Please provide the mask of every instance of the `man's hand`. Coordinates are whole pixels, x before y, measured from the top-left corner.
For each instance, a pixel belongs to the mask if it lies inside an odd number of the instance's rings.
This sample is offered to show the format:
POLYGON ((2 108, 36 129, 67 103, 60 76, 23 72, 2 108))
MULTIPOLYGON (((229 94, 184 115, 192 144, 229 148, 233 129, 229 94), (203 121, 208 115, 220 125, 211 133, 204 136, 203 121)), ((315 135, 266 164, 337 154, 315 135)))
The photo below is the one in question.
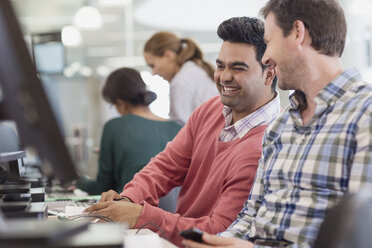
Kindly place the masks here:
POLYGON ((214 247, 227 248, 253 248, 254 244, 248 241, 236 238, 229 238, 219 237, 215 235, 211 235, 204 232, 202 236, 204 243, 200 243, 189 240, 183 239, 182 244, 187 248, 210 248, 214 247))
POLYGON ((134 228, 137 222, 138 218, 142 211, 143 207, 142 205, 137 204, 124 201, 110 201, 104 202, 97 203, 84 210, 84 212, 88 212, 94 215, 100 215, 108 217, 114 221, 119 222, 123 222, 127 223, 129 228, 134 228))
POLYGON ((103 202, 112 201, 115 199, 119 199, 120 197, 120 196, 117 192, 113 190, 108 190, 110 191, 104 192, 102 193, 99 202, 103 202))

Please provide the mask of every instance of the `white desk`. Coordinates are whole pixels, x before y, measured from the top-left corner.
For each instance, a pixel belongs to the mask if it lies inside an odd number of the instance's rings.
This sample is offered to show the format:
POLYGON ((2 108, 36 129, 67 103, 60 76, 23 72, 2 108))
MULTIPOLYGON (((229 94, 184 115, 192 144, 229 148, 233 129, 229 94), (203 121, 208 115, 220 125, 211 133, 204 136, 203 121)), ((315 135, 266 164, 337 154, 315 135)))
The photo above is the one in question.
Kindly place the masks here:
MULTIPOLYGON (((125 232, 126 235, 134 235, 138 236, 139 240, 140 239, 142 238, 140 236, 144 234, 153 234, 153 232, 151 230, 147 229, 141 229, 138 234, 134 234, 136 233, 138 229, 127 229, 125 232)), ((161 248, 176 248, 178 247, 167 240, 161 237, 160 236, 161 244, 161 248)), ((58 217, 56 216, 48 216, 48 221, 58 221, 58 217)))
MULTIPOLYGON (((177 248, 177 246, 176 246, 167 240, 162 238, 161 238, 162 248, 177 248)), ((138 236, 145 234, 153 234, 153 232, 151 230, 147 229, 141 229, 137 235, 138 236)), ((135 235, 138 229, 128 229, 127 231, 126 229, 126 234, 129 235, 135 235)))

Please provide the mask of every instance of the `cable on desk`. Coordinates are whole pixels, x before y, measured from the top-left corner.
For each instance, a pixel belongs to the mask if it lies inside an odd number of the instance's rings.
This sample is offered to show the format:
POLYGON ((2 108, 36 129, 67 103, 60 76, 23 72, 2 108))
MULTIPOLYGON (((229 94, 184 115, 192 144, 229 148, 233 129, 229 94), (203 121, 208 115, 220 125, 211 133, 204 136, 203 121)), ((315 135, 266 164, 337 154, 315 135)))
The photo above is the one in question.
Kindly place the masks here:
POLYGON ((92 215, 82 214, 78 214, 80 215, 75 215, 68 218, 68 219, 72 220, 76 220, 82 218, 96 218, 109 222, 115 222, 112 219, 106 216, 100 215, 92 215))
POLYGON ((154 223, 150 222, 149 222, 147 223, 146 223, 139 227, 135 234, 136 235, 146 226, 150 225, 154 227, 158 230, 160 231, 162 237, 169 241, 169 240, 167 236, 160 226, 154 223))

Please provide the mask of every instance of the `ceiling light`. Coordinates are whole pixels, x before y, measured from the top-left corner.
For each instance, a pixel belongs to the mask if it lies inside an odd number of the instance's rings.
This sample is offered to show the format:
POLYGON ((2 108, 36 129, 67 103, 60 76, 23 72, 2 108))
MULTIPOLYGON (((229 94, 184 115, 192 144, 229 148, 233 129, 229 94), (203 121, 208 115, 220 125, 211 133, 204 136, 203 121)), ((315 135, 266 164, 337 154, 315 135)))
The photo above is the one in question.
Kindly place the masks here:
POLYGON ((96 69, 97 74, 100 76, 105 78, 106 77, 110 74, 111 70, 107 66, 103 65, 99 65, 96 69))
POLYGON ((98 10, 92 6, 82 6, 76 13, 74 17, 74 25, 80 28, 85 29, 100 29, 102 26, 103 20, 102 22, 102 17, 98 10))
POLYGON ((72 26, 66 26, 62 28, 61 35, 62 43, 66 46, 80 46, 82 43, 82 37, 80 32, 76 27, 72 26))
POLYGON ((80 74, 85 77, 89 77, 91 76, 93 71, 92 70, 91 68, 87 66, 83 66, 79 71, 80 74))

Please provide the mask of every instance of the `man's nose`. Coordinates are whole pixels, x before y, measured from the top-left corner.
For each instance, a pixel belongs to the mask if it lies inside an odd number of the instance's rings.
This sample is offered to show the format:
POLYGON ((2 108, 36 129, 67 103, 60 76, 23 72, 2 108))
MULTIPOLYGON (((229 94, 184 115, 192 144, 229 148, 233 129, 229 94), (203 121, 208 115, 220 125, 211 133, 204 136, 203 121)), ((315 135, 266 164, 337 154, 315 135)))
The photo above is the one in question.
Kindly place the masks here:
POLYGON ((226 69, 222 71, 220 77, 220 81, 223 82, 228 82, 232 81, 232 72, 231 74, 230 70, 226 69))

